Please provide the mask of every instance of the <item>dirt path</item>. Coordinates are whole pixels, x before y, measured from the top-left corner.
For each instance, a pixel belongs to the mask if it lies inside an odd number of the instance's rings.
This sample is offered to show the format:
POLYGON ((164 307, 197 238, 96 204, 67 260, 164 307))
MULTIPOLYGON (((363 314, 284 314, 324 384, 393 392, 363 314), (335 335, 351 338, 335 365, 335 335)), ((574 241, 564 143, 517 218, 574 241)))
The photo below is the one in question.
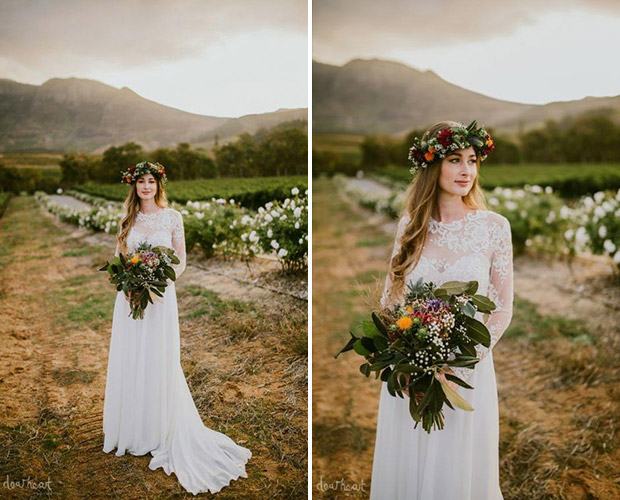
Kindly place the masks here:
POLYGON ((83 209, 88 210, 92 208, 92 206, 86 203, 71 196, 65 195, 50 195, 50 198, 54 203, 64 205, 72 208, 83 209))
MULTIPOLYGON (((148 470, 149 456, 116 455, 102 453, 102 410, 114 293, 103 274, 95 271, 113 250, 113 242, 57 222, 51 215, 42 211, 32 197, 15 197, 0 222, 0 277, 5 285, 0 293, 1 354, 0 375, 0 474, 14 482, 49 483, 36 491, 23 486, 0 487, 0 498, 30 498, 34 496, 54 498, 194 498, 161 470, 148 470)), ((201 279, 196 268, 188 268, 177 284, 180 316, 182 365, 195 401, 206 425, 227 434, 252 450, 254 455, 248 464, 248 478, 235 481, 216 496, 220 499, 300 498, 307 486, 307 302, 293 297, 271 292, 230 278, 244 273, 244 264, 222 263, 231 272, 228 280, 201 279)), ((256 267, 254 279, 265 279, 265 272, 256 267)))
MULTIPOLYGON (((515 314, 511 326, 495 349, 494 356, 500 402, 500 474, 504 499, 620 499, 618 428, 620 420, 620 366, 618 344, 620 319, 618 286, 610 282, 608 268, 590 263, 566 263, 553 260, 519 257, 515 261, 515 314)), ((359 375, 359 360, 345 355, 335 361, 331 355, 346 341, 348 329, 368 307, 358 296, 359 290, 378 298, 393 240, 394 224, 379 216, 372 215, 340 197, 331 182, 314 182, 313 283, 313 483, 315 498, 367 498, 371 476, 379 385, 359 375), (317 484, 330 484, 338 490, 319 491, 317 484), (365 493, 359 493, 355 487, 363 484, 365 493)))

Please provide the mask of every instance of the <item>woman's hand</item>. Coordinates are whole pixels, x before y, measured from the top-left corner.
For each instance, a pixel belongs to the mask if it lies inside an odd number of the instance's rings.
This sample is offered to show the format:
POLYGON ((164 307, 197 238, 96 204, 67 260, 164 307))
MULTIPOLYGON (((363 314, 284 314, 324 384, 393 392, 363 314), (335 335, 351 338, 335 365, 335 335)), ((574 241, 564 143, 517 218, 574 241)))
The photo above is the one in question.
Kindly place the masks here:
POLYGON ((124 294, 125 298, 126 301, 129 302, 131 301, 131 293, 130 291, 128 296, 126 293, 124 294))
MULTIPOLYGON (((416 401, 417 403, 424 395, 424 393, 420 391, 415 391, 415 395, 416 401)), ((410 376, 409 374, 405 374, 407 386, 409 384, 410 380, 410 376)), ((403 393, 410 397, 409 392, 409 391, 407 388, 403 389, 403 393)))
POLYGON ((439 371, 438 374, 438 379, 446 384, 455 391, 460 387, 460 386, 453 382, 447 379, 445 375, 446 373, 455 376, 457 376, 450 367, 446 367, 439 371))

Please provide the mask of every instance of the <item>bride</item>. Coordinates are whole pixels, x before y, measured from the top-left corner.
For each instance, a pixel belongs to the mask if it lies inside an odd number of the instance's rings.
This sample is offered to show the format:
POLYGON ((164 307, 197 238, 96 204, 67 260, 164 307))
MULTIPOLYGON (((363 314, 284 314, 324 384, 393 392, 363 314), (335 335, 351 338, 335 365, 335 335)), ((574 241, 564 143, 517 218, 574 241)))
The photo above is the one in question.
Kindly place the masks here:
MULTIPOLYGON (((103 452, 110 453, 115 447, 117 457, 128 452, 135 455, 153 454, 148 467, 153 470, 162 467, 167 474, 175 473, 181 485, 191 493, 218 492, 232 480, 247 476, 244 466, 252 455, 249 450, 236 444, 227 436, 204 426, 189 390, 180 362, 179 324, 175 283, 170 280, 162 299, 146 307, 143 320, 135 320, 130 317, 129 297, 119 291, 115 301, 107 374, 103 420, 104 442, 103 452)), ((131 186, 124 204, 125 214, 120 224, 117 240, 116 254, 131 252, 142 242, 173 248, 181 263, 174 265, 177 278, 183 273, 186 263, 183 221, 180 213, 169 207, 164 188, 167 180, 164 167, 157 163, 141 162, 124 172, 122 181, 131 186)))
POLYGON ((445 407, 445 428, 426 433, 420 424, 415 430, 407 401, 390 395, 384 382, 381 390, 370 496, 371 500, 503 500, 499 482, 499 424, 497 391, 492 349, 508 326, 512 318, 513 286, 512 244, 510 224, 505 217, 487 210, 478 180, 480 162, 495 148, 488 132, 473 122, 468 126, 449 121, 438 123, 425 132, 421 141, 416 139, 408 157, 413 163, 412 173, 417 173, 408 190, 405 211, 399 222, 381 305, 385 307, 399 301, 407 283, 420 279, 440 284, 449 281, 479 281, 478 293, 489 296, 496 304, 496 310, 485 318, 479 312, 477 318, 485 323, 491 334, 491 348, 477 347, 479 361, 474 369, 454 368, 445 370, 467 381, 475 389, 466 389, 440 376, 475 408, 471 412, 445 407))

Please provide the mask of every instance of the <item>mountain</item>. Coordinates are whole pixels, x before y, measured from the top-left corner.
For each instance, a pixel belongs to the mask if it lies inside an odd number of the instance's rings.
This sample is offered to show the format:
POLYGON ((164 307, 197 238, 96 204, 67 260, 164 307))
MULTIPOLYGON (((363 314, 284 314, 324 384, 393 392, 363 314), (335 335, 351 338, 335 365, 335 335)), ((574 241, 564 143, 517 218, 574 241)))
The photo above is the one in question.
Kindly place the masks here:
POLYGON ((558 119, 599 108, 612 106, 620 112, 620 97, 606 98, 586 98, 579 101, 557 102, 544 105, 523 104, 496 99, 468 90, 447 82, 431 71, 420 71, 397 62, 374 59, 369 60, 355 59, 342 66, 335 66, 313 61, 313 131, 320 133, 380 133, 401 135, 415 128, 424 128, 438 121, 450 119, 468 123, 471 119, 505 133, 511 133, 536 126, 550 118, 558 119))
POLYGON ((193 142, 198 142, 213 141, 216 137, 218 140, 238 135, 244 132, 254 133, 261 129, 270 129, 282 123, 297 120, 307 120, 309 111, 305 108, 294 108, 292 109, 280 109, 274 112, 269 113, 245 115, 238 118, 231 119, 201 136, 197 137, 193 142))
MULTIPOLYGON (((63 151, 76 150, 90 152, 101 152, 110 146, 132 141, 139 143, 146 149, 174 146, 180 142, 192 142, 219 128, 219 139, 225 139, 244 131, 254 131, 254 127, 263 122, 276 124, 289 119, 286 113, 267 113, 238 118, 216 117, 193 114, 160 104, 142 97, 126 87, 118 89, 94 80, 74 78, 52 78, 40 86, 19 83, 8 79, 0 79, 0 151, 30 151, 34 150, 63 151)), ((307 115, 307 110, 303 109, 297 113, 307 115)))

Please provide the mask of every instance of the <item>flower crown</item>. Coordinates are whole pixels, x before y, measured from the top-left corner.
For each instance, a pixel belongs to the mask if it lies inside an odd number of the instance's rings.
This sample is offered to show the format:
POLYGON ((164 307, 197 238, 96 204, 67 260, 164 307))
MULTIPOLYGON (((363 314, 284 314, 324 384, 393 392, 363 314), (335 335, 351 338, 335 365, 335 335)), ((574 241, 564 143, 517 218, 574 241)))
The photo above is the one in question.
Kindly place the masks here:
POLYGON ((121 172, 122 176, 121 182, 130 185, 136 182, 140 176, 149 173, 160 179, 160 180, 164 185, 167 181, 167 177, 165 173, 165 169, 162 164, 145 161, 137 164, 129 168, 129 170, 125 172, 121 172))
POLYGON ((431 163, 437 160, 444 158, 454 151, 460 149, 465 149, 469 147, 473 147, 482 162, 495 147, 494 143, 489 134, 483 127, 478 127, 475 119, 466 127, 463 125, 441 129, 437 134, 425 142, 416 137, 409 151, 408 159, 414 164, 409 171, 414 175, 421 168, 425 168, 431 163))

